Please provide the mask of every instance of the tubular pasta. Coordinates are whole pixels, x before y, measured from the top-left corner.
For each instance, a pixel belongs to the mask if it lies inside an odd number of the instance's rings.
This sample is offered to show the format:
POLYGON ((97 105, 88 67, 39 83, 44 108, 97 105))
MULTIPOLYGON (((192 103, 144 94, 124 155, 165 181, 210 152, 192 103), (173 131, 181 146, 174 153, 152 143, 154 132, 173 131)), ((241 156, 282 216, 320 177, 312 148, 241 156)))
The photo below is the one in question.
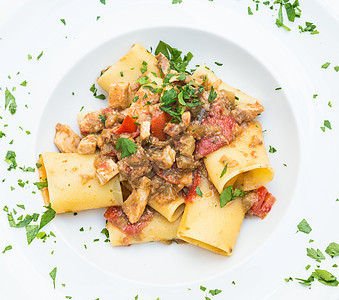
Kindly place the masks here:
POLYGON ((210 178, 212 182, 220 193, 224 190, 225 187, 232 185, 237 188, 247 191, 256 189, 269 183, 274 178, 274 172, 269 162, 266 151, 263 138, 261 126, 259 122, 251 122, 248 126, 230 145, 225 146, 214 152, 209 154, 205 157, 204 162, 210 178), (227 163, 227 169, 226 174, 221 177, 221 173, 227 163))
POLYGON ((95 176, 94 160, 97 155, 82 155, 75 153, 55 153, 43 152, 40 160, 42 165, 39 169, 40 179, 43 182, 47 178, 48 186, 43 194, 44 201, 47 206, 50 202, 53 209, 58 213, 73 212, 116 205, 122 205, 123 200, 118 176, 116 176, 105 185, 101 185, 95 176))
POLYGON ((187 203, 178 229, 178 238, 195 245, 225 256, 230 256, 233 252, 234 248, 245 214, 241 199, 239 198, 228 203, 225 207, 221 208, 219 201, 219 194, 211 183, 205 177, 201 176, 200 188, 204 197, 196 196, 193 201, 187 203))

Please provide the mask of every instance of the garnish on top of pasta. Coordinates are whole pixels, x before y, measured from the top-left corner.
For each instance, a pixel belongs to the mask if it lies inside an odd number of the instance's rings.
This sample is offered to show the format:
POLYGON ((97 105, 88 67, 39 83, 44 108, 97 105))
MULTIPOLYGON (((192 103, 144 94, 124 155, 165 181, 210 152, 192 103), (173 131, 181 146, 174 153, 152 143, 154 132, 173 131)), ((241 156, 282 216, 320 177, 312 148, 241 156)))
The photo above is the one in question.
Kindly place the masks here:
POLYGON ((153 55, 139 44, 134 44, 128 53, 114 65, 103 71, 97 82, 109 94, 108 107, 95 111, 77 114, 81 137, 67 125, 57 124, 54 142, 61 153, 42 153, 39 159, 40 181, 49 183, 42 190, 44 201, 59 213, 104 207, 108 207, 104 215, 112 247, 150 241, 184 241, 226 256, 232 254, 245 214, 255 215, 264 219, 276 200, 264 186, 273 179, 274 174, 267 156, 260 123, 254 119, 265 110, 261 102, 226 84, 205 66, 201 66, 192 73, 185 70, 193 55, 189 53, 182 58, 181 52, 161 41, 153 55))

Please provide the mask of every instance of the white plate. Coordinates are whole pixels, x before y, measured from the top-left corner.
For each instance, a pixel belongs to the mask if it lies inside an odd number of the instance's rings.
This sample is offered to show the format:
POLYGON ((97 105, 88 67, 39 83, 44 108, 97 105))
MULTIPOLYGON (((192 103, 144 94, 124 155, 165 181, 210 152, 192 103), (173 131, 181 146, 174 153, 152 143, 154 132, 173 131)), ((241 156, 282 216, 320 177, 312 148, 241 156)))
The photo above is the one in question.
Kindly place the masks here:
MULTIPOLYGON (((315 283, 311 292, 295 283, 284 283, 286 277, 307 277, 304 267, 314 262, 304 254, 308 246, 324 248, 338 236, 333 228, 338 207, 334 199, 321 207, 317 206, 319 194, 334 197, 335 189, 327 186, 311 189, 321 182, 321 174, 330 173, 332 169, 322 164, 339 162, 332 157, 322 158, 316 154, 323 149, 314 141, 331 142, 325 140, 327 136, 338 137, 335 132, 320 132, 319 113, 327 107, 315 107, 311 95, 327 91, 320 85, 315 88, 304 64, 283 41, 286 37, 276 38, 277 28, 266 29, 245 15, 212 3, 186 3, 174 6, 164 2, 133 2, 104 6, 100 2, 83 7, 82 14, 72 13, 80 3, 75 1, 56 7, 47 4, 40 12, 42 27, 33 22, 21 32, 7 23, 2 41, 4 54, 18 60, 9 64, 1 58, 6 70, 11 77, 1 87, 17 86, 15 93, 19 107, 16 115, 12 117, 7 114, 4 119, 9 125, 5 130, 7 138, 0 141, 2 157, 11 147, 16 151, 19 165, 32 165, 40 151, 56 151, 53 141, 54 127, 57 122, 66 123, 76 130, 76 115, 83 105, 85 111, 103 107, 108 103, 94 98, 89 90, 101 70, 120 58, 135 41, 154 49, 160 39, 185 52, 191 51, 195 56, 192 65, 206 63, 225 81, 262 100, 266 109, 260 120, 267 131, 264 135, 266 146, 273 145, 279 151, 269 156, 277 177, 267 187, 278 199, 268 217, 262 221, 256 218, 245 219, 233 256, 226 258, 189 245, 165 245, 153 243, 112 249, 100 232, 104 225, 103 210, 81 212, 77 216, 67 215, 58 216, 49 227, 57 236, 44 244, 38 240, 26 247, 24 230, 10 230, 4 213, 0 221, 0 227, 6 241, 0 243, 3 248, 10 243, 14 249, 1 256, 0 278, 4 281, 3 299, 16 299, 23 295, 20 289, 12 289, 14 282, 35 299, 59 299, 69 295, 76 299, 133 299, 137 293, 140 299, 203 299, 207 294, 198 289, 200 285, 223 290, 218 299, 261 299, 265 298, 278 299, 297 294, 301 297, 336 297, 337 289, 315 283), (314 230, 308 237, 301 233, 295 234, 297 224, 306 216, 314 230), (52 290, 52 281, 47 273, 58 266, 56 291, 52 290), (40 60, 25 61, 28 53, 37 56, 42 49, 45 53, 40 60), (31 131, 32 135, 26 136, 17 126, 31 131), (18 39, 18 34, 23 41, 14 50, 13 45, 18 39), (25 79, 29 82, 27 88, 17 87, 25 79), (13 137, 15 141, 13 146, 6 146, 13 137), (59 18, 65 18, 67 25, 60 23, 59 18), (222 67, 216 66, 215 61, 224 63, 222 67), (307 243, 310 238, 315 240, 314 245, 307 243), (97 15, 101 15, 100 21, 95 21, 97 15), (325 213, 317 219, 317 213, 325 213), (92 242, 96 238, 100 238, 99 242, 92 242), (24 108, 27 101, 29 109, 24 108)), ((41 211, 42 197, 29 193, 34 187, 22 189, 17 185, 17 179, 31 176, 21 172, 6 172, 7 179, 2 185, 4 203, 11 207, 24 203, 29 212, 41 211), (10 191, 10 185, 17 187, 15 191, 10 191)), ((17 14, 15 19, 27 20, 26 13, 36 8, 27 4, 17 14)), ((328 270, 335 260, 329 258, 323 263, 328 270)), ((326 15, 326 11, 314 1, 313 6, 326 15)), ((336 112, 334 106, 331 113, 334 129, 336 112)))

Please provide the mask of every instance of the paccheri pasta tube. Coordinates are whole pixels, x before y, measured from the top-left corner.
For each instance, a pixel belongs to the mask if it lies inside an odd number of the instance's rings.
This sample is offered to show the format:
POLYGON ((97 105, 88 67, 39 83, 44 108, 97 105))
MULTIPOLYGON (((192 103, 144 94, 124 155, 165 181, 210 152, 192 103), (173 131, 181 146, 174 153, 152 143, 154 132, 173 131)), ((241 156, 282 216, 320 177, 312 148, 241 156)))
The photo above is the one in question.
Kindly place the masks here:
POLYGON ((154 210, 147 207, 141 219, 136 223, 132 224, 130 223, 120 207, 114 206, 116 207, 111 207, 106 211, 105 216, 108 221, 106 227, 109 233, 110 242, 112 246, 118 246, 155 241, 170 241, 177 238, 177 231, 180 219, 174 222, 170 222, 165 218, 154 210))
POLYGON ((132 47, 127 54, 105 72, 98 80, 98 84, 107 92, 108 92, 111 84, 118 82, 135 82, 142 74, 141 70, 140 70, 143 66, 143 62, 147 68, 148 72, 154 72, 159 77, 159 69, 156 67, 157 59, 151 54, 141 45, 137 43, 132 46, 132 47))
POLYGON ((122 205, 122 196, 120 184, 118 176, 115 177, 105 185, 101 185, 95 175, 94 161, 97 155, 82 155, 75 153, 60 153, 42 152, 40 159, 40 164, 42 165, 39 169, 40 177, 40 181, 44 182, 47 178, 48 186, 43 194, 45 205, 51 203, 51 207, 58 213, 73 212, 90 209, 105 207, 115 205, 122 205))
POLYGON ((190 243, 222 255, 230 256, 233 252, 235 245, 245 214, 241 199, 237 199, 230 202, 221 209, 219 202, 219 194, 215 188, 206 177, 200 174, 200 188, 202 196, 196 195, 192 201, 187 202, 178 230, 178 238, 190 243))
POLYGON ((210 178, 212 182, 220 193, 224 190, 225 187, 232 185, 237 188, 246 191, 254 190, 269 183, 274 178, 274 172, 269 162, 264 143, 261 126, 259 122, 251 122, 248 126, 230 145, 225 146, 214 152, 207 155, 204 162, 210 178), (227 163, 227 172, 222 176, 221 175, 227 163))

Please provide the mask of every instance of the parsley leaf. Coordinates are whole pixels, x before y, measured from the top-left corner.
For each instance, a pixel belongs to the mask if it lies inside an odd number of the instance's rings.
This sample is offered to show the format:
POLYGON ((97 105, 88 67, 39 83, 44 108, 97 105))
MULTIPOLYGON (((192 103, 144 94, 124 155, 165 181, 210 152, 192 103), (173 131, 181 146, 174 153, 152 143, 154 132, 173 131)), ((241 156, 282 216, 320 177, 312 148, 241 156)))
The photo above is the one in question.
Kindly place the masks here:
POLYGON ((209 293, 213 296, 214 296, 222 292, 222 291, 218 289, 213 289, 215 290, 209 290, 209 293))
POLYGON ((217 96, 217 94, 214 89, 213 85, 212 84, 211 88, 208 98, 209 103, 211 103, 217 96))
POLYGON ((203 194, 199 186, 197 186, 196 189, 196 194, 201 197, 203 197, 203 194))
POLYGON ((248 15, 253 15, 253 13, 250 7, 248 7, 248 15))
POLYGON ((308 223, 304 218, 297 226, 297 227, 299 230, 300 231, 304 233, 309 234, 312 230, 312 229, 308 223))
POLYGON ((147 65, 148 65, 146 61, 143 61, 142 64, 142 68, 141 66, 140 70, 143 75, 147 70, 147 65))
POLYGON ((104 116, 100 115, 99 114, 98 119, 100 119, 104 125, 106 121, 106 113, 104 116))
MULTIPOLYGON (((55 282, 57 270, 57 267, 55 267, 49 274, 53 281, 53 284, 55 290, 55 282)), ((104 0, 100 0, 102 1, 104 0)))
POLYGON ((205 291, 206 289, 206 287, 202 286, 200 286, 200 290, 205 291))
POLYGON ((269 147, 269 153, 274 153, 278 151, 274 148, 275 147, 270 146, 269 147))
POLYGON ((12 249, 12 247, 13 246, 10 245, 6 246, 4 250, 2 251, 3 255, 6 251, 8 251, 12 249))
POLYGON ((339 72, 339 66, 335 66, 334 69, 336 72, 339 72))
POLYGON ((333 242, 329 244, 325 251, 328 254, 333 258, 333 257, 338 256, 339 256, 339 244, 338 244, 334 242, 333 242))
POLYGON ((305 22, 305 28, 303 28, 303 27, 299 25, 300 32, 310 32, 310 34, 319 34, 319 32, 320 31, 316 30, 316 25, 312 24, 314 23, 309 22, 305 22))
POLYGON ((38 60, 42 57, 43 53, 43 51, 41 51, 41 53, 37 56, 37 60, 38 60))
POLYGON ((5 95, 5 110, 9 105, 9 110, 12 115, 14 115, 17 109, 17 105, 15 99, 15 98, 8 89, 6 86, 5 95))
POLYGON ((241 197, 245 196, 245 192, 244 191, 239 189, 234 189, 233 191, 233 186, 227 186, 220 195, 220 205, 221 209, 223 207, 229 202, 237 198, 237 197, 241 197))
POLYGON ((65 19, 60 19, 61 22, 65 25, 66 25, 66 23, 65 19))
POLYGON ((182 3, 182 0, 172 0, 172 4, 175 4, 182 3))
POLYGON ((46 187, 48 187, 48 183, 47 180, 44 182, 34 182, 33 184, 37 186, 38 190, 40 190, 46 187))
POLYGON ((97 87, 96 89, 95 84, 93 84, 90 89, 90 90, 93 94, 94 97, 101 100, 105 100, 106 98, 106 96, 102 94, 98 95, 97 94, 97 87))
POLYGON ((329 120, 324 120, 324 126, 331 130, 332 129, 331 124, 329 120))
POLYGON ((330 66, 331 63, 329 62, 327 62, 321 66, 321 68, 326 69, 330 66))
POLYGON ((318 249, 316 250, 313 248, 307 248, 307 256, 308 256, 316 260, 317 261, 324 260, 325 258, 325 257, 322 252, 318 249))
POLYGON ((227 168, 228 164, 226 164, 223 169, 221 173, 220 178, 221 178, 226 174, 227 170, 227 168))
POLYGON ((16 155, 14 151, 8 150, 5 159, 6 160, 4 161, 11 165, 9 167, 7 170, 9 171, 13 169, 16 169, 17 165, 16 160, 16 155))
POLYGON ((119 138, 119 139, 116 145, 116 149, 119 150, 121 149, 121 158, 124 158, 129 156, 137 152, 137 149, 138 147, 134 142, 127 138, 119 138))
POLYGON ((329 272, 325 270, 315 269, 311 276, 312 276, 317 279, 318 279, 318 281, 326 285, 333 286, 338 286, 339 283, 334 275, 329 272))
POLYGON ((26 80, 24 81, 19 85, 23 86, 27 86, 27 81, 26 80))
POLYGON ((105 5, 106 5, 106 0, 100 0, 101 3, 105 5))

